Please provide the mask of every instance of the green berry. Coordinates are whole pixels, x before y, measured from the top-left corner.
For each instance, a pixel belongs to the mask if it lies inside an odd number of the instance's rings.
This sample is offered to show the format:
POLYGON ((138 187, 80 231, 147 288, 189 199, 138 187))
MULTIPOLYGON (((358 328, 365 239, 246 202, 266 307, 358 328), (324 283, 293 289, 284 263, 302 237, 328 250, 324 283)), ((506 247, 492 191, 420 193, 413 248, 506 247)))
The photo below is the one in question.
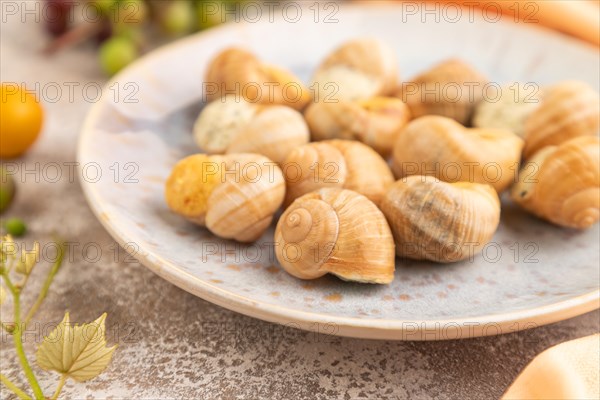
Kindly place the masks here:
POLYGON ((4 167, 0 166, 0 213, 7 209, 11 204, 15 194, 16 186, 12 175, 9 175, 4 167))
POLYGON ((114 37, 104 42, 100 49, 100 62, 105 72, 109 75, 113 75, 132 62, 138 57, 138 51, 134 43, 126 38, 122 37, 114 37))
POLYGON ((225 12, 228 10, 235 10, 234 6, 240 2, 236 0, 221 0, 213 1, 203 0, 198 4, 197 11, 197 25, 199 29, 207 29, 218 25, 222 23, 223 16, 231 19, 231 14, 225 12))
POLYGON ((173 0, 168 5, 160 21, 162 29, 168 34, 174 36, 182 35, 188 32, 192 29, 194 22, 194 17, 191 4, 188 0, 173 0))
POLYGON ((149 13, 148 7, 143 0, 122 0, 118 2, 118 7, 110 18, 110 20, 113 24, 114 30, 119 33, 132 27, 133 26, 138 26, 145 22, 149 13))
POLYGON ((111 17, 113 12, 114 12, 117 1, 115 0, 94 0, 93 4, 99 12, 106 16, 111 17))
POLYGON ((14 237, 19 237, 24 235, 27 229, 25 223, 21 219, 17 218, 8 218, 4 223, 4 227, 8 234, 14 237))

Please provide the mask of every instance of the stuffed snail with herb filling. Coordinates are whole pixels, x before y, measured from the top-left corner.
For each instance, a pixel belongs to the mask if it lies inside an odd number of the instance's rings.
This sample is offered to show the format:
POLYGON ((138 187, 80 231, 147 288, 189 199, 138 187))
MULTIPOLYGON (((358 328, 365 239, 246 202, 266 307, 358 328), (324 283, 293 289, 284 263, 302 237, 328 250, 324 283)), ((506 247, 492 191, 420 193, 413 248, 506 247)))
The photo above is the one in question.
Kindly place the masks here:
POLYGON ((328 55, 318 68, 313 77, 310 87, 315 89, 314 102, 350 101, 370 98, 374 96, 391 94, 397 85, 398 77, 398 68, 395 53, 387 45, 375 39, 367 38, 351 40, 343 44, 328 55))
POLYGON ((482 100, 476 107, 472 122, 474 127, 484 129, 502 129, 511 131, 523 139, 525 135, 525 120, 539 107, 541 100, 541 91, 538 85, 527 83, 500 87, 497 97, 482 100))
POLYGON ((293 149, 309 142, 309 129, 302 115, 298 111, 282 105, 262 106, 250 103, 231 95, 207 105, 200 114, 194 126, 194 137, 197 144, 200 148, 210 154, 253 153, 261 154, 278 163, 282 162, 293 149))

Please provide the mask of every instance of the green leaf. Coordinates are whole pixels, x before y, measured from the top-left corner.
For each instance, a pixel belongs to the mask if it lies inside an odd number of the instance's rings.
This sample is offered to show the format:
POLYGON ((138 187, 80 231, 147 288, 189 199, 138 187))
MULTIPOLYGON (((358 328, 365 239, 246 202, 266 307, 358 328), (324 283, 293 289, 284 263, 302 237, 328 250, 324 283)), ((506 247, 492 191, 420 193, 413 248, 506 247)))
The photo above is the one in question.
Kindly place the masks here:
POLYGON ((37 351, 37 362, 40 367, 46 370, 52 370, 69 377, 79 382, 87 381, 96 377, 107 367, 117 346, 106 347, 105 328, 106 312, 95 321, 79 326, 71 324, 68 311, 63 320, 44 340, 37 351))

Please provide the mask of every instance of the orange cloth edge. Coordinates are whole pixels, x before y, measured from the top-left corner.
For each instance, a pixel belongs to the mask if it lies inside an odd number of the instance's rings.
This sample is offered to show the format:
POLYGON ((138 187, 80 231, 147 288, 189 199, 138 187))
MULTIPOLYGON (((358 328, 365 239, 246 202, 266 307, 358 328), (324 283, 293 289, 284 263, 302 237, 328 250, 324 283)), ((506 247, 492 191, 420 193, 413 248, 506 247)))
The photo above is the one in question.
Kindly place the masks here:
POLYGON ((556 345, 544 351, 534 358, 525 368, 503 395, 502 400, 549 399, 558 400, 565 399, 600 399, 600 333, 556 345))
MULTIPOLYGON (((456 4, 469 9, 475 8, 484 9, 488 8, 491 16, 499 10, 502 14, 524 22, 528 22, 548 27, 581 39, 600 47, 600 0, 497 0, 493 1, 487 0, 426 0, 436 3, 447 3, 456 4)), ((404 0, 408 3, 422 3, 427 1, 422 0, 416 1, 404 0)))

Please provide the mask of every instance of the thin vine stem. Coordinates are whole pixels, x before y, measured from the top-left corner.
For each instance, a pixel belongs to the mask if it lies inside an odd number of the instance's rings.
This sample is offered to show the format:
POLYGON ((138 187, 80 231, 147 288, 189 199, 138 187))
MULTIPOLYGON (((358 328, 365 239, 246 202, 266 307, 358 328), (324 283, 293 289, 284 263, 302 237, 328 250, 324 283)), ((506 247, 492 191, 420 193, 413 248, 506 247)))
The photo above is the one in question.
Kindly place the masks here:
POLYGON ((32 305, 24 319, 24 328, 29 323, 41 305, 47 295, 49 288, 53 281, 55 276, 59 270, 62 264, 64 256, 64 242, 59 241, 57 257, 50 270, 48 274, 41 290, 34 304, 32 305))
POLYGON ((62 373, 60 380, 56 389, 51 399, 54 400, 58 399, 58 397, 60 394, 65 384, 67 379, 67 375, 63 374, 62 373))
POLYGON ((22 400, 32 400, 32 398, 21 389, 14 383, 4 375, 0 373, 0 382, 3 384, 10 390, 14 393, 22 400))
POLYGON ((22 332, 21 319, 20 312, 21 314, 20 303, 20 290, 13 285, 5 270, 2 275, 5 279, 5 283, 7 287, 13 295, 15 327, 12 335, 17 355, 26 377, 33 391, 35 398, 39 400, 43 400, 44 396, 40 386, 31 368, 24 351, 21 333, 22 332))

